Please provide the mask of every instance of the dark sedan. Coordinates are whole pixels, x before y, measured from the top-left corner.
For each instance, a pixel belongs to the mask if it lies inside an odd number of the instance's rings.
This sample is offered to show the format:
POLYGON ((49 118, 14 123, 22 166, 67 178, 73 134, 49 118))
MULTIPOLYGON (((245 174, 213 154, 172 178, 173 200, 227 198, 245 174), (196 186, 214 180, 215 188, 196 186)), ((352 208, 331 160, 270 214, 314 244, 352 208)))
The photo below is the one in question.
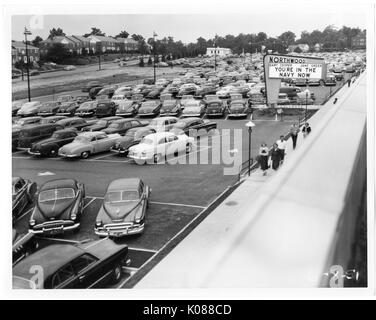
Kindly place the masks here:
POLYGON ((89 96, 91 99, 95 99, 99 91, 100 92, 103 88, 103 86, 94 86, 96 87, 92 87, 89 91, 89 96))
POLYGON ((92 88, 101 86, 100 82, 96 81, 92 81, 88 82, 82 89, 82 92, 89 92, 92 88))
POLYGON ((207 95, 214 95, 216 93, 217 89, 218 88, 214 85, 204 85, 197 90, 195 94, 195 98, 203 98, 207 95))
POLYGON ((145 225, 145 217, 148 206, 151 193, 151 189, 139 178, 123 178, 112 181, 109 185, 105 194, 102 207, 100 209, 96 218, 94 230, 97 235, 102 236, 119 237, 143 232, 145 225))
POLYGON ((88 101, 83 103, 76 109, 75 114, 76 116, 85 117, 91 116, 95 115, 96 110, 98 101, 88 101))
POLYGON ((41 116, 48 116, 55 115, 59 109, 60 105, 60 103, 56 101, 51 101, 43 103, 42 103, 41 107, 38 110, 38 115, 41 116))
POLYGON ((149 101, 143 102, 141 106, 138 111, 138 115, 139 117, 148 116, 155 116, 159 114, 160 110, 162 105, 160 101, 154 100, 153 101, 149 101))
POLYGON ((99 100, 97 105, 95 115, 98 117, 104 117, 111 116, 115 116, 117 107, 114 101, 108 100, 99 100))
POLYGON ((164 89, 164 87, 155 87, 154 89, 149 92, 146 96, 147 99, 157 99, 159 98, 161 94, 164 89))
POLYGON ((160 116, 179 116, 182 110, 180 103, 180 101, 173 99, 171 100, 167 100, 163 101, 162 108, 161 106, 160 112, 160 116))
POLYGON ((77 135, 77 131, 74 129, 64 129, 62 130, 55 131, 51 137, 40 141, 33 144, 32 145, 29 151, 30 154, 40 156, 45 156, 52 157, 57 156, 59 148, 66 144, 67 144, 73 141, 77 135))
POLYGON ((140 105, 140 103, 136 101, 128 100, 121 100, 116 102, 117 106, 116 115, 125 117, 128 116, 133 117, 137 115, 138 109, 140 105))
POLYGON ((101 130, 107 134, 112 134, 117 133, 121 135, 124 135, 129 129, 133 128, 137 128, 145 126, 149 123, 147 122, 141 122, 137 119, 119 119, 121 120, 116 120, 109 125, 105 130, 101 130))
POLYGON ((247 116, 249 112, 248 104, 245 100, 239 99, 240 100, 235 100, 230 102, 230 105, 228 109, 228 118, 234 118, 247 117, 247 116))
POLYGON ((130 147, 139 143, 143 137, 144 137, 149 134, 151 134, 157 132, 153 129, 148 127, 141 127, 137 128, 138 127, 130 129, 126 132, 125 136, 120 138, 116 140, 116 143, 111 149, 112 152, 115 152, 121 155, 127 156, 130 147))
POLYGON ((113 121, 121 119, 123 119, 119 116, 114 116, 112 117, 106 117, 99 120, 95 123, 89 126, 83 128, 82 131, 100 131, 108 127, 113 121))
POLYGON ((69 128, 77 130, 81 130, 86 127, 96 122, 95 120, 87 121, 79 117, 72 117, 74 118, 69 118, 60 120, 56 122, 56 123, 60 125, 64 128, 69 128))
POLYGON ((72 116, 74 115, 76 110, 79 106, 76 101, 69 101, 71 102, 66 102, 62 103, 57 111, 56 115, 72 116))
POLYGON ((84 288, 102 288, 110 282, 115 283, 121 279, 123 268, 130 264, 127 245, 116 243, 110 239, 106 239, 93 242, 80 243, 75 245, 71 244, 53 244, 39 250, 25 258, 13 267, 13 289, 28 289, 32 288, 45 289, 84 288), (35 266, 39 266, 43 271, 38 278, 29 271, 35 266))
POLYGON ((170 131, 176 134, 185 134, 189 136, 195 137, 199 137, 202 135, 206 135, 212 132, 217 129, 217 123, 209 121, 196 117, 186 117, 188 118, 183 118, 178 121, 173 127, 170 131))
POLYGON ((12 180, 12 219, 14 220, 18 218, 23 212, 23 211, 28 204, 33 201, 35 194, 37 190, 37 186, 35 182, 31 182, 30 180, 24 179, 20 177, 13 177, 12 180))
POLYGON ((92 99, 88 96, 90 95, 79 95, 81 96, 76 96, 74 100, 80 105, 85 102, 89 101, 92 99))
POLYGON ((106 87, 102 89, 96 94, 99 96, 104 95, 108 97, 109 99, 113 96, 116 89, 115 87, 106 87))
POLYGON ((71 230, 78 230, 80 226, 80 220, 83 210, 85 194, 85 190, 84 185, 73 179, 55 179, 47 182, 41 186, 36 205, 30 218, 29 223, 30 231, 37 234, 50 235, 62 233, 71 230))

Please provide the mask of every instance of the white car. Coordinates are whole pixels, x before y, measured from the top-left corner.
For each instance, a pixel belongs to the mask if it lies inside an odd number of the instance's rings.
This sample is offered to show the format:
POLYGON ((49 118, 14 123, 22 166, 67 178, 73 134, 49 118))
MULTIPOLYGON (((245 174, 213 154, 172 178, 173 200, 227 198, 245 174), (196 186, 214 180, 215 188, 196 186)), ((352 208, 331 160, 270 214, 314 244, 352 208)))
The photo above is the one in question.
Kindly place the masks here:
POLYGON ((18 110, 17 115, 18 116, 28 116, 37 115, 39 108, 43 105, 38 101, 34 101, 32 102, 28 102, 22 105, 20 109, 18 110))
POLYGON ((148 126, 149 127, 153 129, 157 132, 161 132, 168 131, 177 123, 178 119, 178 118, 170 116, 165 116, 167 117, 159 117, 152 119, 148 126))
POLYGON ((153 163, 151 162, 157 163, 164 159, 170 155, 176 155, 183 152, 188 153, 192 150, 194 142, 193 138, 183 134, 181 135, 177 135, 171 132, 159 132, 152 134, 150 134, 144 137, 139 144, 131 147, 129 149, 128 157, 134 159, 136 163, 141 165, 147 163, 153 163))

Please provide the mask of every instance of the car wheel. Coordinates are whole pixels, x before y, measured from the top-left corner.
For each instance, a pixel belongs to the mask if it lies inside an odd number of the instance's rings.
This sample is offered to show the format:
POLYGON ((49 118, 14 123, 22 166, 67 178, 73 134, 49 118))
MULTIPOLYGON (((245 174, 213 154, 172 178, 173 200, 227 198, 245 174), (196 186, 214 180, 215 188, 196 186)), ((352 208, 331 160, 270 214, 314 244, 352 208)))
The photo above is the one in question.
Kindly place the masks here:
POLYGON ((90 152, 89 151, 85 151, 81 153, 81 157, 82 159, 86 159, 90 156, 90 152))
POLYGON ((190 153, 192 150, 192 146, 189 142, 186 146, 186 153, 190 153))
POLYGON ((120 264, 119 264, 115 266, 113 270, 112 283, 116 283, 120 281, 122 274, 122 268, 120 264))
POLYGON ((52 157, 56 157, 58 153, 58 149, 56 148, 52 148, 49 152, 49 156, 52 157))

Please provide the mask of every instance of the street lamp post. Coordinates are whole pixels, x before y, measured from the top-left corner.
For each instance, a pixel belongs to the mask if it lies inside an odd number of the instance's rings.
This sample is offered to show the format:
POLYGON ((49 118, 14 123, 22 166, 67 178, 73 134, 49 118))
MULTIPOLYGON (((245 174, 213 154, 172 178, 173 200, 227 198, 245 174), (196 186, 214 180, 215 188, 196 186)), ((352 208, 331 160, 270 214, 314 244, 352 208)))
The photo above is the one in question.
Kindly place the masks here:
POLYGON ((214 68, 215 66, 215 73, 217 69, 217 35, 215 35, 214 46, 214 51, 215 63, 214 68))
POLYGON ((308 100, 309 90, 307 89, 303 92, 305 92, 306 98, 305 114, 305 122, 307 119, 307 110, 308 100))
POLYGON ((25 39, 25 46, 27 62, 26 63, 27 74, 28 92, 28 99, 29 103, 31 101, 30 88, 30 83, 29 66, 29 57, 28 48, 27 35, 31 35, 31 32, 25 27, 24 31, 25 39))
POLYGON ((248 155, 248 176, 250 176, 251 159, 251 139, 252 127, 253 127, 256 125, 252 122, 250 121, 246 123, 246 127, 248 127, 249 140, 248 155))
POLYGON ((154 32, 156 31, 153 31, 153 73, 154 85, 156 82, 156 66, 155 62, 156 56, 156 50, 155 37, 158 35, 154 32))

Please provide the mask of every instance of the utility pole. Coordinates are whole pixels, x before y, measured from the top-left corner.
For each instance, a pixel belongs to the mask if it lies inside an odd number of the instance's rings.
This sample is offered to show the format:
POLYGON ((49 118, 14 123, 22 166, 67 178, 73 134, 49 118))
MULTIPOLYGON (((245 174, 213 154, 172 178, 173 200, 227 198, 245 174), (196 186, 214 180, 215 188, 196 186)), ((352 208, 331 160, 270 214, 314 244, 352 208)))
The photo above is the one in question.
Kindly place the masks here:
POLYGON ((29 103, 31 101, 30 88, 30 83, 29 66, 29 57, 28 50, 27 35, 31 35, 31 33, 25 26, 24 32, 25 38, 25 42, 26 56, 27 60, 26 64, 27 74, 28 92, 28 99, 29 103))
POLYGON ((215 62, 215 66, 214 66, 215 68, 215 72, 217 69, 217 34, 215 35, 214 46, 215 62))
POLYGON ((158 35, 154 32, 156 31, 153 31, 153 59, 154 57, 153 62, 153 66, 154 82, 155 85, 156 81, 156 66, 155 62, 156 56, 156 48, 155 37, 158 35))

